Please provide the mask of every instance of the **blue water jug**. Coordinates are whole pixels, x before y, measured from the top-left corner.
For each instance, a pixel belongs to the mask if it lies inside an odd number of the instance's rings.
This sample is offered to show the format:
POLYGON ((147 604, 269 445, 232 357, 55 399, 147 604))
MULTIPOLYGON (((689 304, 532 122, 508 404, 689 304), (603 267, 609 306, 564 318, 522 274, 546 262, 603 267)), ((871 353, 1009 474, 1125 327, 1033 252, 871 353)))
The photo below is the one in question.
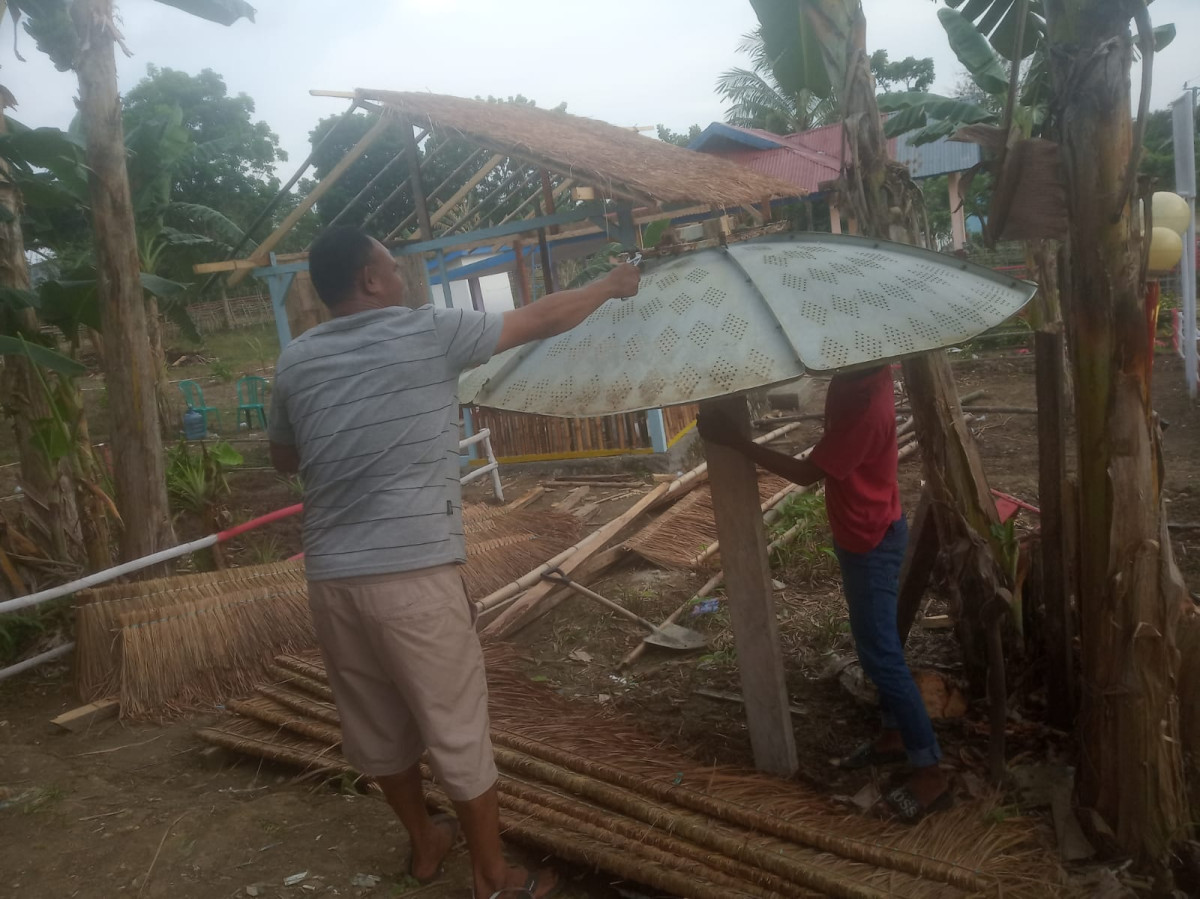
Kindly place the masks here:
POLYGON ((202 413, 190 407, 183 415, 183 426, 185 439, 192 441, 205 439, 207 435, 206 416, 202 413))

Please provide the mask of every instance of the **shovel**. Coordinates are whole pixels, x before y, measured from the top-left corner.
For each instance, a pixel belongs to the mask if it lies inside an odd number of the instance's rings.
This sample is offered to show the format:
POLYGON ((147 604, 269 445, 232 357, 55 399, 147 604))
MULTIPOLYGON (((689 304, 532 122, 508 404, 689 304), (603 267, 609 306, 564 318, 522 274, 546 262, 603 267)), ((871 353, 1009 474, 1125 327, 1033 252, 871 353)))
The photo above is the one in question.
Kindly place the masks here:
POLYGON ((543 579, 569 587, 577 592, 606 606, 646 628, 651 632, 642 639, 646 643, 674 650, 693 650, 707 645, 707 638, 697 631, 672 623, 657 625, 576 582, 556 567, 541 574, 543 579))

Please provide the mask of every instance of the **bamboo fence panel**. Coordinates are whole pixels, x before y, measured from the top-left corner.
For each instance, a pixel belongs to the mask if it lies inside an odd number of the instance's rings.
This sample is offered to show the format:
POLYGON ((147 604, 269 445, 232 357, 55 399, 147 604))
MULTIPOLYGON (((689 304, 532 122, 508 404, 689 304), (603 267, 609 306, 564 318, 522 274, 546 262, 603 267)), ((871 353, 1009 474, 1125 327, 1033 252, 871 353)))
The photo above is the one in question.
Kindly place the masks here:
POLYGON ((476 430, 489 429, 492 434, 492 444, 500 462, 528 460, 532 457, 566 458, 591 454, 611 454, 648 451, 651 447, 644 412, 589 418, 568 419, 477 407, 469 407, 476 430))

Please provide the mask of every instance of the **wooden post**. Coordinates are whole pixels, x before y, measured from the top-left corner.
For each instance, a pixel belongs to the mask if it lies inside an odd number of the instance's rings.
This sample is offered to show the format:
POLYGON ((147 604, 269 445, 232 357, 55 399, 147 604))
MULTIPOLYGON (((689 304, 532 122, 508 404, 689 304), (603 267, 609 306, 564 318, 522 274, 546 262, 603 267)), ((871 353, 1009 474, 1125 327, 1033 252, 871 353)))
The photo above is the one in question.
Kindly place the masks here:
POLYGON ((830 201, 829 206, 831 229, 832 234, 842 234, 842 228, 840 212, 836 204, 830 201))
MULTIPOLYGON (((400 124, 408 162, 410 183, 421 236, 423 240, 431 240, 433 236, 432 225, 420 170, 420 150, 411 122, 405 121, 400 124)), ((453 306, 452 292, 443 252, 438 250, 437 257, 444 301, 448 308, 453 306)))
POLYGON ((1047 659, 1047 701, 1049 721, 1062 729, 1070 729, 1074 722, 1076 709, 1075 676, 1073 661, 1073 628, 1071 622, 1067 569, 1068 560, 1063 523, 1064 507, 1063 499, 1066 464, 1064 415, 1063 345, 1064 337, 1060 324, 1035 332, 1036 384, 1038 410, 1039 496, 1042 563, 1041 590, 1045 613, 1045 648, 1047 659))
MULTIPOLYGON (((542 199, 544 210, 546 215, 552 215, 556 212, 555 193, 555 189, 552 182, 550 173, 543 168, 540 173, 542 190, 542 199)), ((550 234, 558 234, 560 230, 560 226, 554 225, 550 227, 550 234)))
POLYGON ((540 262, 542 272, 543 296, 555 292, 554 275, 546 228, 539 228, 537 232, 540 262))
POLYGON ((484 307, 480 279, 477 277, 468 278, 468 287, 471 299, 472 307, 475 311, 484 311, 484 307))
POLYGON ((952 232, 952 249, 956 251, 966 248, 965 212, 962 202, 961 187, 961 173, 953 172, 948 175, 948 190, 952 232))
MULTIPOLYGON (((743 455, 729 448, 705 443, 713 505, 721 548, 742 689, 756 768, 784 778, 794 775, 798 765, 779 637, 755 465, 743 455)), ((702 403, 702 412, 722 413, 736 423, 747 438, 751 433, 749 409, 743 396, 729 396, 702 403)))
POLYGON ((515 259, 515 271, 519 296, 515 298, 517 307, 530 304, 532 300, 532 293, 529 272, 525 264, 523 241, 519 237, 511 241, 515 259))

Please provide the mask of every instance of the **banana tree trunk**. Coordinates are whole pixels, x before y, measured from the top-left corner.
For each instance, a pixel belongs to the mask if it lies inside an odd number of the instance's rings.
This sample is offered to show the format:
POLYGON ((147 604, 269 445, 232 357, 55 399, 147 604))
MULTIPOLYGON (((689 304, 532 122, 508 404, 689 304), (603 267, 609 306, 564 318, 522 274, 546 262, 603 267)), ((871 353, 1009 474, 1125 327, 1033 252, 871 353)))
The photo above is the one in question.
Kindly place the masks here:
MULTIPOLYGON (((45 514, 39 515, 49 535, 50 549, 56 559, 63 561, 74 560, 81 543, 78 516, 66 461, 52 461, 38 444, 35 435, 36 422, 50 418, 48 402, 32 362, 19 356, 7 357, 0 375, 0 396, 4 397, 3 412, 11 418, 18 452, 22 485, 30 499, 44 506, 45 514)), ((23 290, 29 289, 30 281, 20 222, 21 201, 10 179, 6 162, 0 160, 0 206, 8 212, 0 223, 0 286, 23 290)), ((25 326, 35 330, 39 321, 32 309, 19 313, 25 326)), ((0 115, 0 135, 7 132, 6 120, 0 115)))
POLYGON ((1134 231, 1129 198, 1118 196, 1133 151, 1129 81, 1132 58, 1129 4, 1120 0, 1048 0, 1046 7, 1054 98, 1070 213, 1070 231, 1060 277, 1062 303, 1073 363, 1078 447, 1079 606, 1082 674, 1080 802, 1107 823, 1122 848, 1141 863, 1164 870, 1171 845, 1183 838, 1189 817, 1183 782, 1176 683, 1180 658, 1175 643, 1176 622, 1187 597, 1172 555, 1162 500, 1162 456, 1149 390, 1151 347, 1144 307, 1141 241, 1134 231))
POLYGON ((150 344, 127 170, 113 46, 119 36, 114 21, 112 0, 78 0, 70 10, 83 47, 76 68, 79 83, 81 120, 86 133, 98 282, 106 351, 103 355, 112 422, 113 467, 117 501, 122 515, 121 558, 131 559, 163 549, 175 542, 168 507, 155 381, 155 364, 150 344))

